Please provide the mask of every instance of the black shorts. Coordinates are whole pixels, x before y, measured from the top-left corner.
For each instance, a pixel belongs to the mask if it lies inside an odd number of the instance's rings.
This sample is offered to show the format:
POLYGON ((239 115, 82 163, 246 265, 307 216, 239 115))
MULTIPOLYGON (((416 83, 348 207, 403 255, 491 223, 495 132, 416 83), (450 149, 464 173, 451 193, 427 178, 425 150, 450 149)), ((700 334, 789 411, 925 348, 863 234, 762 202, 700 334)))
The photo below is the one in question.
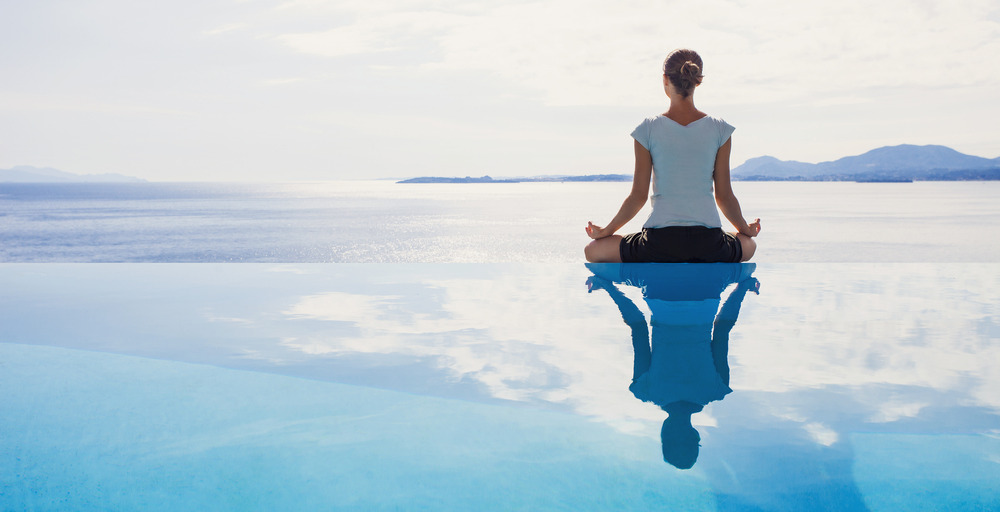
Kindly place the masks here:
POLYGON ((695 263, 739 262, 742 258, 742 245, 735 235, 725 232, 720 228, 711 228, 703 226, 671 226, 660 228, 645 228, 639 233, 634 233, 624 236, 620 243, 619 251, 622 262, 695 263))

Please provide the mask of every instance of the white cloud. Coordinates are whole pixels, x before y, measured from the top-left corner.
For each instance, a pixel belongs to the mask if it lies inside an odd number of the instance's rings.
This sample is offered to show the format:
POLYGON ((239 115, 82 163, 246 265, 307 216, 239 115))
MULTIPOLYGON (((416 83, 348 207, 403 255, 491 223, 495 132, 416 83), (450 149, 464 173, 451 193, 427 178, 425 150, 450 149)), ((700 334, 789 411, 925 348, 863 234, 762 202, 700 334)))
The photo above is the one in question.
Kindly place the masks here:
POLYGON ((837 432, 822 424, 813 422, 804 425, 804 429, 815 442, 824 446, 831 446, 839 440, 839 436, 837 432))
POLYGON ((265 86, 277 86, 286 85, 303 82, 305 79, 301 77, 293 77, 291 78, 269 79, 262 82, 265 86))
POLYGON ((204 35, 214 36, 247 28, 249 25, 245 23, 229 23, 210 29, 203 31, 204 35))
MULTIPOLYGON (((351 18, 351 22, 324 30, 282 34, 275 36, 276 40, 299 52, 326 57, 335 57, 403 50, 414 41, 433 40, 440 34, 453 30, 468 20, 467 16, 429 9, 422 5, 420 10, 405 6, 405 2, 387 10, 387 4, 372 5, 364 4, 355 5, 337 4, 338 18, 345 16, 351 18)), ((307 11, 318 9, 328 12, 328 5, 307 7, 307 11)))
POLYGON ((310 335, 283 339, 280 345, 309 355, 371 353, 434 359, 454 380, 469 379, 480 383, 496 398, 519 401, 552 403, 568 406, 583 415, 599 418, 627 432, 649 434, 639 427, 649 420, 663 420, 661 412, 632 398, 628 391, 632 355, 625 324, 601 322, 592 312, 606 310, 609 302, 596 295, 585 310, 578 302, 544 299, 566 281, 567 268, 563 266, 542 266, 529 273, 486 276, 482 279, 436 279, 425 283, 429 289, 440 290, 442 298, 433 315, 417 313, 393 297, 373 297, 335 292, 306 296, 284 311, 290 318, 354 322, 359 331, 357 335, 337 336, 310 335), (555 319, 576 319, 568 322, 555 319))
POLYGON ((899 402, 889 402, 884 404, 869 420, 875 423, 887 423, 897 421, 901 419, 917 417, 921 410, 931 404, 920 402, 921 403, 899 402))
POLYGON ((399 298, 394 296, 371 296, 359 295, 341 292, 328 292, 304 297, 283 313, 294 319, 307 319, 337 322, 362 322, 378 318, 385 306, 399 298))
MULTIPOLYGON (((309 355, 382 354, 434 360, 452 379, 478 382, 495 398, 562 405, 628 432, 654 435, 641 427, 664 417, 655 407, 639 402, 627 392, 633 356, 627 330, 607 296, 584 295, 582 278, 578 294, 566 289, 580 274, 575 268, 547 266, 519 266, 519 272, 496 273, 479 278, 428 279, 420 289, 402 296, 369 296, 335 292, 306 296, 284 311, 287 318, 350 322, 356 330, 324 333, 314 327, 295 338, 282 339, 281 346, 309 355), (426 307, 414 308, 414 297, 428 297, 426 307)), ((1000 287, 976 285, 984 278, 996 281, 996 273, 983 274, 976 265, 959 268, 908 264, 888 276, 880 273, 884 268, 842 264, 829 273, 829 265, 801 265, 757 273, 762 281, 762 294, 748 296, 729 345, 734 387, 738 392, 786 393, 812 389, 899 386, 961 394, 968 405, 1000 409, 1000 382, 991 367, 1000 356, 1000 347, 992 347, 979 335, 962 336, 997 308, 988 297, 968 294, 1000 287)), ((916 415, 929 404, 924 397, 905 395, 863 405, 871 422, 890 422, 916 415)), ((833 444, 839 435, 795 406, 777 406, 772 415, 797 423, 820 444, 833 444)), ((647 309, 634 287, 622 287, 641 309, 647 309)), ((714 422, 706 416, 701 424, 714 422)))
MULTIPOLYGON (((491 5, 478 12, 461 12, 454 2, 410 2, 338 5, 356 16, 353 23, 326 31, 283 35, 279 39, 296 50, 330 57, 398 50, 400 41, 419 40, 436 44, 441 52, 439 58, 428 54, 420 67, 426 70, 457 70, 487 73, 536 92, 548 105, 642 105, 661 96, 658 72, 661 61, 670 49, 684 45, 699 50, 706 59, 706 86, 715 102, 738 103, 793 101, 855 102, 860 89, 896 87, 943 87, 1000 83, 1000 68, 988 65, 1000 49, 1000 25, 988 16, 997 9, 990 2, 968 1, 945 5, 895 0, 875 3, 859 0, 790 3, 776 0, 748 3, 720 0, 701 2, 618 2, 552 0, 491 5)), ((327 8, 326 3, 306 2, 298 7, 327 8)))
POLYGON ((170 108, 157 105, 141 104, 123 100, 113 101, 98 101, 85 97, 69 94, 51 94, 21 93, 5 91, 0 91, 0 111, 9 111, 87 113, 94 113, 114 115, 188 117, 194 115, 192 111, 170 108))
POLYGON ((375 28, 361 24, 357 24, 320 32, 282 35, 277 37, 279 41, 298 51, 329 57, 335 57, 393 50, 393 46, 387 46, 387 42, 375 28))
POLYGON ((629 170, 627 134, 639 118, 665 106, 658 68, 669 49, 685 45, 699 50, 706 59, 706 82, 699 92, 699 105, 740 127, 733 163, 762 154, 807 161, 832 159, 895 143, 945 144, 967 153, 995 156, 999 151, 988 121, 998 115, 992 92, 1000 87, 1000 67, 991 65, 1000 49, 996 1, 964 0, 949 3, 851 0, 806 2, 713 0, 694 2, 526 0, 500 3, 453 0, 186 2, 151 11, 113 0, 118 17, 108 18, 87 3, 55 11, 30 2, 17 5, 0 22, 9 25, 9 46, 21 49, 2 60, 8 77, 0 94, 2 152, 7 165, 42 161, 67 170, 92 168, 169 180, 275 180, 274 168, 284 168, 282 180, 463 173, 469 168, 495 176, 552 173, 613 172, 629 170), (389 124, 420 126, 421 130, 385 130, 389 124), (937 109, 922 108, 933 97, 937 109))
MULTIPOLYGON (((845 266, 851 274, 829 273, 826 265, 797 265, 762 277, 762 295, 751 299, 773 315, 773 322, 742 322, 734 332, 729 355, 740 389, 776 392, 833 386, 852 388, 868 385, 915 386, 944 391, 960 389, 969 396, 970 404, 1000 409, 1000 373, 993 368, 1000 357, 1000 347, 975 331, 978 324, 997 315, 997 307, 988 296, 974 295, 973 290, 987 291, 1000 287, 999 276, 976 265, 905 264, 889 275, 883 275, 880 266, 870 266, 871 275, 865 275, 865 265, 845 266), (842 288, 841 281, 852 283, 849 289, 842 288), (937 290, 945 282, 949 283, 944 290, 937 290), (968 376, 974 376, 975 384, 970 384, 968 376), (779 291, 771 296, 768 289, 779 291)), ((917 413, 923 403, 888 403, 879 420, 887 421, 917 413)))

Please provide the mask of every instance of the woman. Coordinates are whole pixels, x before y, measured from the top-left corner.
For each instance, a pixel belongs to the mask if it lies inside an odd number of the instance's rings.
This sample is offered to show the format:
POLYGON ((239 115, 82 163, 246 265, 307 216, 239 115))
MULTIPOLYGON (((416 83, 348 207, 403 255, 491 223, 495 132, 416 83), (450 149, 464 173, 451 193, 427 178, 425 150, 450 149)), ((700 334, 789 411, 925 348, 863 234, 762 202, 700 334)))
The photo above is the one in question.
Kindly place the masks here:
POLYGON ((589 222, 585 232, 594 240, 585 247, 585 256, 589 262, 732 262, 749 261, 757 245, 753 239, 760 231, 760 219, 747 223, 732 189, 729 166, 732 126, 720 119, 709 116, 695 107, 693 99, 694 88, 702 82, 702 60, 694 50, 680 49, 672 52, 664 62, 663 86, 671 104, 665 113, 645 120, 634 130, 635 167, 632 190, 611 222, 604 228, 589 222), (645 204, 651 180, 653 184, 652 211, 641 232, 623 236, 613 234, 634 217, 645 204), (723 232, 716 205, 736 229, 736 233, 723 232))

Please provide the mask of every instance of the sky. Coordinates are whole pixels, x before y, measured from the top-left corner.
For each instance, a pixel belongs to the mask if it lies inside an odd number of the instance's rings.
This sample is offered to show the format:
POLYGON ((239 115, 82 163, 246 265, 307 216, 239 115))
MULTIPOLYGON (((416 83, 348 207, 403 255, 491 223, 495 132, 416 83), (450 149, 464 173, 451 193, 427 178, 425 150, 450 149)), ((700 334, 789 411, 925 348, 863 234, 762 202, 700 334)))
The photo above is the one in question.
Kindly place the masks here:
POLYGON ((801 1, 780 0, 622 1, 560 0, 479 2, 442 0, 183 0, 152 2, 121 0, 34 1, 0 0, 0 169, 26 164, 77 173, 119 173, 155 181, 265 181, 367 179, 416 176, 523 176, 547 174, 631 173, 633 154, 629 133, 643 118, 664 112, 669 104, 661 86, 661 63, 672 48, 691 47, 703 56, 705 79, 694 96, 697 107, 734 125, 732 165, 760 155, 810 162, 827 161, 894 144, 941 144, 978 157, 1000 158, 1000 98, 1000 3, 995 0, 871 0, 801 1))

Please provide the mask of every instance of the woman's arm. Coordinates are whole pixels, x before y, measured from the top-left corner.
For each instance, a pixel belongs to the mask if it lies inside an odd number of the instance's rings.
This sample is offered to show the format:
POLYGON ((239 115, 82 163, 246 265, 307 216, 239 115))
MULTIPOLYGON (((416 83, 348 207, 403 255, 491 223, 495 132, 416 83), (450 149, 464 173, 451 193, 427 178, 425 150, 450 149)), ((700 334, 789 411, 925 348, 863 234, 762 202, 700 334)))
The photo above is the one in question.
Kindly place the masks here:
POLYGON ((754 238, 760 231, 760 218, 748 224, 742 213, 739 202, 733 191, 731 182, 730 169, 731 137, 720 147, 717 153, 713 176, 716 202, 720 210, 724 215, 741 234, 754 238))
POLYGON ((620 311, 623 321, 630 327, 634 353, 633 382, 643 374, 649 371, 651 364, 651 347, 649 339, 649 327, 645 317, 641 310, 611 282, 596 274, 587 279, 588 293, 596 289, 601 288, 606 290, 620 311))
POLYGON ((751 277, 738 284, 721 306, 713 325, 711 349, 716 370, 724 382, 728 386, 730 382, 730 369, 728 363, 728 345, 731 331, 736 323, 742 302, 748 289, 759 295, 760 282, 755 278, 751 277))
POLYGON ((594 239, 604 238, 613 234, 633 218, 640 211, 647 201, 652 171, 652 160, 649 151, 638 142, 634 140, 635 168, 631 192, 621 206, 619 211, 606 227, 601 227, 589 222, 586 228, 587 234, 594 239))

